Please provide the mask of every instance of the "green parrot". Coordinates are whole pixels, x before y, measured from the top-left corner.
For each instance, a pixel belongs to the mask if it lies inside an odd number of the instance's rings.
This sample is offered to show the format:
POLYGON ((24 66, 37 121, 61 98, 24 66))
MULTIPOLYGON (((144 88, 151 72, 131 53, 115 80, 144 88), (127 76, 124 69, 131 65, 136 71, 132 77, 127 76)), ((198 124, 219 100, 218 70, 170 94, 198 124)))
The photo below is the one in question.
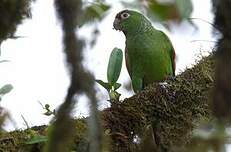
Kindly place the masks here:
POLYGON ((149 20, 143 15, 135 11, 131 10, 123 10, 116 15, 113 25, 115 29, 123 32, 126 38, 125 56, 126 60, 126 66, 129 74, 131 78, 133 90, 137 92, 141 90, 146 86, 154 82, 160 82, 170 77, 175 77, 175 52, 170 40, 163 32, 158 30, 154 28, 149 20))

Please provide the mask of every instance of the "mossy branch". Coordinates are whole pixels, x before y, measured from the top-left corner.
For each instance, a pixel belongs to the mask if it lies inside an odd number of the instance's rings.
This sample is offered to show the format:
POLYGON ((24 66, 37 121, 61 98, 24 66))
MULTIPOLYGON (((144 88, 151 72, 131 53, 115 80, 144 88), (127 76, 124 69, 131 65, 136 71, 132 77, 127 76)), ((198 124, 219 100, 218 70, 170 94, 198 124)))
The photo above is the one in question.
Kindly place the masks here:
POLYGON ((106 109, 102 112, 102 119, 105 130, 110 129, 110 134, 112 138, 112 151, 134 151, 139 145, 133 142, 136 136, 142 137, 145 129, 147 125, 151 124, 155 135, 155 140, 159 150, 162 151, 168 151, 175 146, 181 146, 188 141, 189 141, 192 130, 201 118, 209 117, 210 114, 209 105, 210 94, 213 87, 214 70, 215 62, 212 56, 204 58, 196 65, 192 68, 187 70, 178 76, 177 76, 175 80, 168 80, 166 88, 157 84, 151 85, 141 92, 130 98, 125 99, 122 103, 110 108, 106 109))
MULTIPOLYGON (((111 152, 120 152, 141 151, 139 141, 146 133, 145 131, 148 126, 152 126, 155 139, 155 143, 157 147, 156 151, 171 151, 182 146, 189 141, 192 131, 200 119, 209 118, 210 115, 209 104, 210 95, 213 88, 213 85, 215 62, 213 55, 203 58, 193 68, 185 70, 184 72, 177 76, 175 80, 167 80, 168 85, 162 86, 158 84, 154 84, 149 86, 143 91, 121 102, 101 111, 101 123, 104 129, 104 135, 110 142, 109 146, 111 152)), ((75 145, 70 149, 77 151, 88 151, 89 144, 89 140, 87 136, 87 124, 85 120, 89 118, 87 118, 76 120, 76 124, 75 145)), ((15 146, 19 146, 18 144, 23 142, 14 139, 15 146)), ((0 139, 0 145, 3 145, 4 140, 0 139)), ((0 148, 4 149, 4 147, 2 146, 0 148)), ((12 133, 8 135, 11 136, 12 133)))

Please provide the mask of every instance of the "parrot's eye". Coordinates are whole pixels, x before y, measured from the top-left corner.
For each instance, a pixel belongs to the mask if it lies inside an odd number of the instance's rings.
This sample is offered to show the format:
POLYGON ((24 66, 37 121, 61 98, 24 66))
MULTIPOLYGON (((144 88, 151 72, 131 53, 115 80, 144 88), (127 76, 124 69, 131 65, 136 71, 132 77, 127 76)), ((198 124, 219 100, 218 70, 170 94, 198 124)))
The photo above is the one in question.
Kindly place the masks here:
POLYGON ((125 12, 126 13, 122 13, 121 16, 122 17, 120 18, 125 19, 127 18, 131 15, 129 14, 125 12))

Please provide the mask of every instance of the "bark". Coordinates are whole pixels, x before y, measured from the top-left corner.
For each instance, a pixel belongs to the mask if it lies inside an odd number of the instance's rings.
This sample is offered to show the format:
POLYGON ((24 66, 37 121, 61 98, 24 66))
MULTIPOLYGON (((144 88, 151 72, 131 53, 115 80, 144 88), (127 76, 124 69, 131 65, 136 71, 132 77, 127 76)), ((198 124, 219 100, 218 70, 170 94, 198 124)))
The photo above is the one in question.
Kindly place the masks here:
POLYGON ((220 31, 221 37, 218 41, 217 47, 218 46, 216 54, 217 61, 216 74, 216 80, 214 94, 213 99, 213 110, 215 114, 218 118, 225 119, 230 121, 231 111, 230 112, 231 104, 231 51, 231 0, 213 0, 215 19, 214 24, 215 22, 215 27, 220 31))

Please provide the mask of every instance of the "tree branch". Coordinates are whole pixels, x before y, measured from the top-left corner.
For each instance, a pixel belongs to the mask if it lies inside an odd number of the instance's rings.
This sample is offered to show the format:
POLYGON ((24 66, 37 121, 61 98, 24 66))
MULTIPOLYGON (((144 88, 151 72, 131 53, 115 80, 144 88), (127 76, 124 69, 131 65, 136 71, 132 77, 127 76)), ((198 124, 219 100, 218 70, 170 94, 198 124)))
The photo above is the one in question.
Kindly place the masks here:
MULTIPOLYGON (((101 123, 103 124, 105 141, 103 147, 110 146, 110 152, 128 152, 132 151, 139 152, 142 147, 148 148, 147 146, 157 147, 157 151, 173 151, 173 149, 181 147, 189 141, 193 130, 200 119, 208 118, 211 114, 209 108, 211 92, 214 85, 213 81, 214 77, 215 61, 213 55, 203 58, 200 62, 190 69, 185 70, 184 72, 177 76, 175 80, 168 80, 168 85, 164 88, 157 84, 150 85, 143 91, 114 105, 114 106, 103 110, 100 114, 101 118, 101 123), (144 143, 142 146, 142 139, 145 143, 145 136, 150 136, 153 132, 154 136, 154 145, 144 143), (154 131, 150 132, 150 124, 152 127, 154 131)), ((89 144, 90 142, 88 137, 87 124, 88 118, 84 118, 76 120, 75 125, 76 125, 74 145, 72 146, 72 150, 83 152, 88 151, 89 144)), ((4 145, 1 140, 0 141, 0 145, 4 145)))
POLYGON ((190 139, 191 131, 199 120, 210 115, 209 107, 208 107, 211 91, 213 87, 214 72, 213 72, 215 64, 213 57, 209 56, 209 57, 204 58, 196 65, 192 69, 188 69, 177 77, 176 80, 167 80, 168 84, 166 88, 164 88, 158 84, 154 84, 150 86, 143 91, 130 98, 125 99, 122 103, 117 105, 117 106, 106 109, 102 112, 102 117, 105 130, 110 130, 110 134, 112 138, 112 151, 132 151, 132 149, 136 149, 137 145, 133 141, 136 136, 142 137, 144 130, 147 125, 151 124, 153 128, 155 136, 155 140, 159 150, 164 151, 168 151, 174 147, 172 146, 178 146, 183 145, 190 139))

